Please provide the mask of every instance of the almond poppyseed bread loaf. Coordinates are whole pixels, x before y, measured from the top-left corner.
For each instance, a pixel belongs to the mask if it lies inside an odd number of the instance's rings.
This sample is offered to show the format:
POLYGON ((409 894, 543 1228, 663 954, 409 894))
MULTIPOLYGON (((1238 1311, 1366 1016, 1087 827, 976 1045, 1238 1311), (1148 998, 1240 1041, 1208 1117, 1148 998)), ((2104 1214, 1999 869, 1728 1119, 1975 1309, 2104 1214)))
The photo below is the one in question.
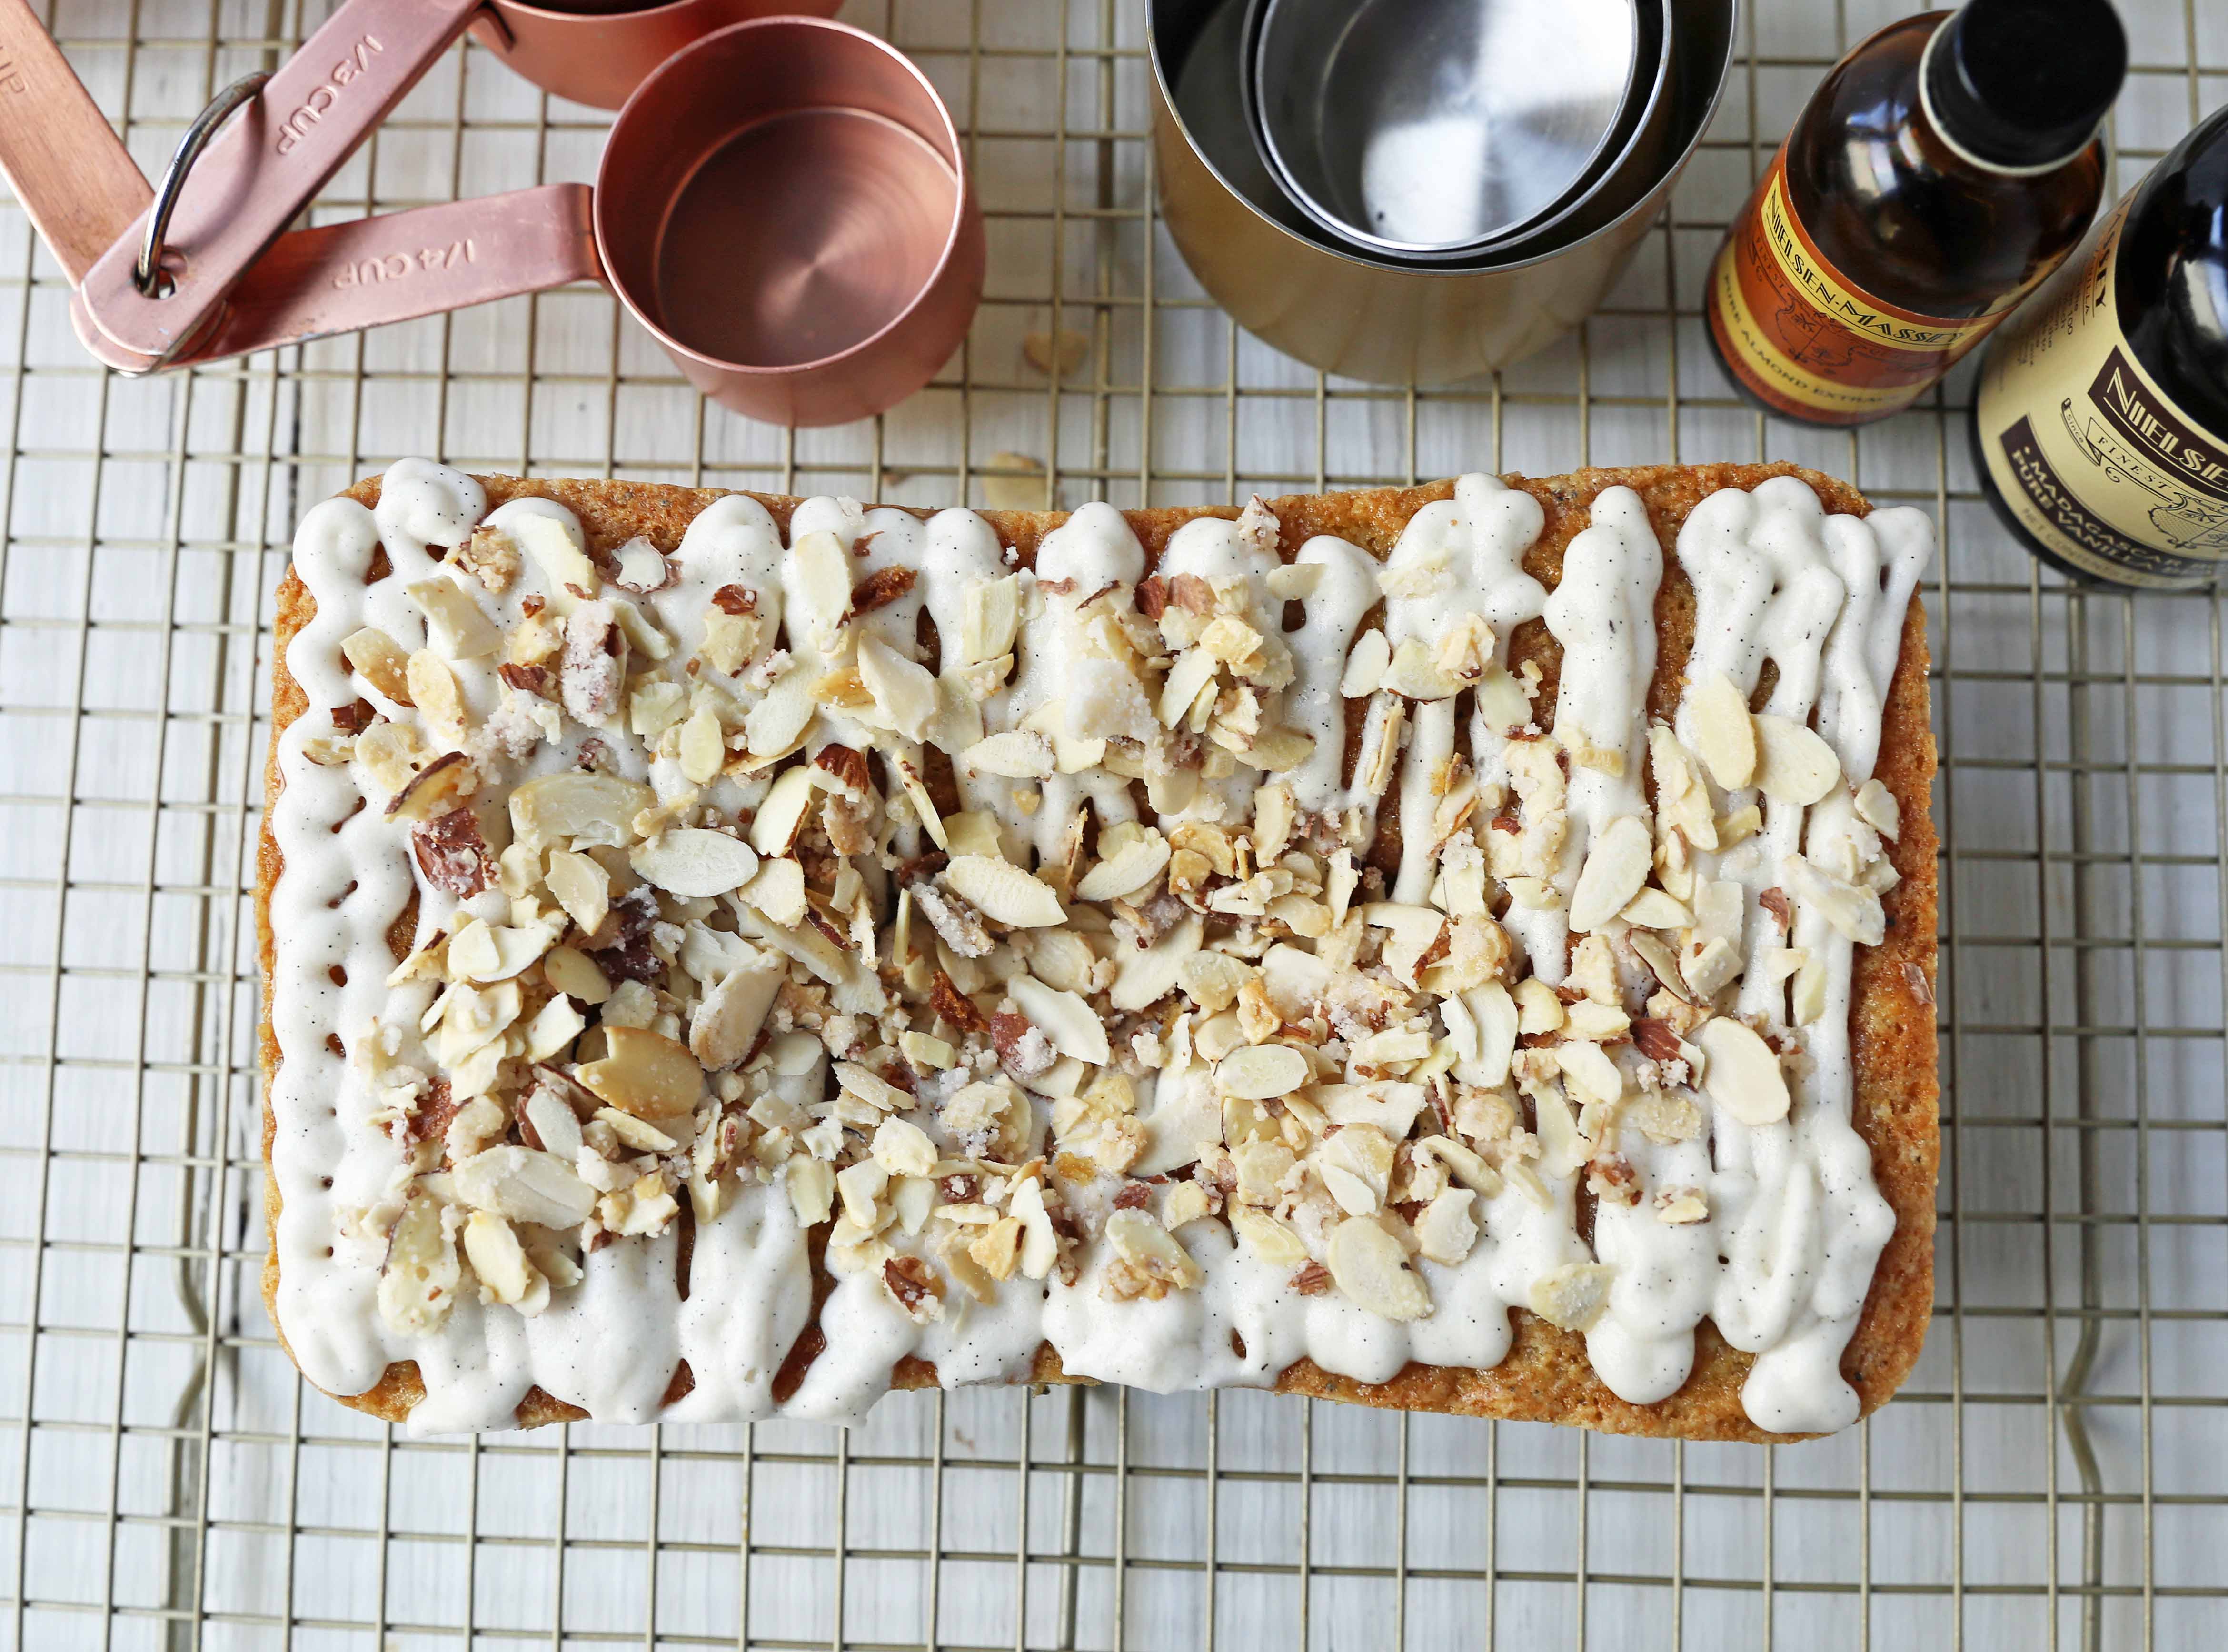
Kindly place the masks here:
POLYGON ((855 1419, 889 1386, 1097 1379, 1164 1391, 1239 1384, 1368 1404, 1693 1438, 1765 1440, 1841 1427, 1885 1401, 1913 1365, 1929 1319, 1937 1149, 1933 765, 1918 578, 1934 543, 1930 520, 1789 465, 1652 466, 1173 509, 934 513, 628 483, 478 477, 409 459, 308 513, 282 591, 259 886, 270 1311, 304 1373, 347 1403, 425 1432, 597 1420, 855 1419))

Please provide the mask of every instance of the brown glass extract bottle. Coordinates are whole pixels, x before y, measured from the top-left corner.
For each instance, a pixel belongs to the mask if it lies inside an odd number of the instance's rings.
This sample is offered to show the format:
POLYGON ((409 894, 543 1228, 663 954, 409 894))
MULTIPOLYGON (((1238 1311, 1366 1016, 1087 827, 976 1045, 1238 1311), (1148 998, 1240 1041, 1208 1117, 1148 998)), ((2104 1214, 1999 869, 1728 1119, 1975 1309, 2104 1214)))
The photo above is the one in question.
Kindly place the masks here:
POLYGON ((2045 561, 2081 578, 2133 588, 2186 589, 2212 584, 2228 567, 2228 110, 2197 125, 2097 226, 2081 248, 1992 343, 1982 369, 1970 427, 1983 493, 2015 537, 2045 561))
POLYGON ((1743 396, 1770 413, 1815 424, 1847 426, 1886 417, 1911 405, 2064 259, 2091 221, 2102 194, 2105 161, 2098 129, 2125 75, 2126 37, 2107 0, 1972 0, 1960 11, 1907 17, 1874 34, 1827 74, 1718 253, 1705 300, 1712 345, 1743 396))

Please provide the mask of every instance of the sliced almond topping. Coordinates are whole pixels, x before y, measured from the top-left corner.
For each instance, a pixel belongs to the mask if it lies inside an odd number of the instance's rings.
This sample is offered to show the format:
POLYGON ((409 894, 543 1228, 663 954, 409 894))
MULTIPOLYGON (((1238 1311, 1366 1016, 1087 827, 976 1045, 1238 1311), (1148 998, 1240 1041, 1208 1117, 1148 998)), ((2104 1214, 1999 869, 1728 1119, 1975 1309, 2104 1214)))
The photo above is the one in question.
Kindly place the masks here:
POLYGON ((1627 922, 1639 928, 1674 931, 1689 926, 1693 921, 1692 913, 1683 903, 1658 889, 1644 888, 1630 900, 1618 915, 1627 922))
POLYGON ((1854 797, 1855 810, 1860 817, 1889 841, 1899 840, 1900 804, 1892 792, 1878 778, 1867 778, 1857 790, 1854 797))
POLYGON ((784 928, 793 928, 805 921, 808 905, 806 881, 801 863, 791 859, 770 859, 761 861, 758 874, 741 889, 741 898, 771 922, 784 928))
POLYGON ((759 954, 752 961, 726 973, 705 995, 690 1018, 688 1047, 691 1055, 705 1070, 717 1072, 731 1067, 749 1057, 758 1043, 771 1007, 787 976, 786 962, 777 955, 759 954))
POLYGON ((1020 1012, 1048 1039, 1059 1053, 1096 1066, 1110 1062, 1111 1051, 1103 1024, 1083 997, 1072 991, 1057 990, 1028 975, 1017 975, 1007 983, 1008 990, 1020 1012))
POLYGON ((1612 821, 1591 845, 1571 898, 1569 924, 1573 932, 1589 933, 1612 920, 1640 892, 1653 866, 1653 844, 1647 823, 1636 816, 1623 816, 1612 821))
POLYGON ((1754 1127, 1770 1124, 1786 1117, 1791 1105, 1789 1092, 1777 1055, 1758 1034, 1745 1024, 1725 1016, 1716 1016, 1695 1030, 1692 1040, 1707 1059, 1703 1090, 1734 1119, 1754 1127))
POLYGON ((861 635, 857 650, 860 676, 887 724, 908 740, 923 740, 939 708, 936 681, 925 667, 897 652, 875 635, 861 635))
POLYGON ((1873 889, 1834 878, 1804 855, 1789 855, 1781 862, 1781 876, 1800 906, 1816 910, 1841 934, 1858 944, 1877 946, 1885 940, 1885 919, 1879 896, 1873 889))
POLYGON ((814 645, 826 654, 849 610, 853 586, 850 559, 842 541, 832 531, 822 530, 802 535, 791 546, 790 558, 804 618, 810 624, 814 645))
POLYGON ((1040 879, 1004 860, 983 855, 955 855, 941 874, 952 891, 994 922, 1013 928, 1033 928, 1059 925, 1066 918, 1058 896, 1040 879))
POLYGON ((811 669, 794 665, 776 680, 745 716, 745 744, 754 759, 767 764, 799 748, 818 710, 816 691, 817 680, 811 669))
POLYGON ((1520 1013, 1519 1031, 1528 1035, 1559 1031, 1565 1019, 1565 1007, 1553 988, 1535 976, 1527 976, 1519 982, 1512 992, 1520 1013))
POLYGON ((1758 714, 1754 719, 1760 757, 1754 782, 1765 796, 1776 801, 1806 807, 1824 798, 1841 780, 1841 764, 1831 746, 1809 728, 1788 718, 1758 714))
POLYGON ((509 807, 514 831, 519 840, 540 846, 570 843, 624 847, 633 840, 632 822, 637 815, 653 807, 656 800, 650 788, 614 776, 583 771, 568 771, 524 782, 512 791, 509 807))
POLYGON ((691 1111, 703 1096, 704 1072, 685 1046, 647 1029, 605 1025, 608 1053, 603 1060, 581 1065, 574 1075, 579 1083, 608 1105, 641 1118, 655 1120, 691 1111))
POLYGON ((457 1163, 451 1181, 458 1196, 468 1205, 518 1220, 558 1229, 573 1228, 586 1219, 594 1207, 595 1193, 569 1166, 549 1153, 506 1144, 492 1146, 457 1163))
POLYGON ((777 778, 753 819, 750 833, 752 847, 762 856, 780 857, 789 854, 804 822, 811 801, 812 784, 810 767, 803 765, 785 771, 777 778))
POLYGON ((964 593, 961 636, 958 641, 960 660, 968 664, 997 660, 1013 650, 1021 611, 1020 576, 1016 574, 971 582, 964 593))
POLYGON ((549 853, 545 876, 549 892, 583 934, 593 935, 602 925, 610 906, 610 874, 588 855, 560 848, 549 853))
POLYGON ((1409 1267, 1401 1245, 1372 1217, 1348 1217, 1332 1232, 1323 1258, 1334 1282, 1342 1295, 1362 1307, 1394 1321, 1412 1321, 1427 1316, 1433 1307, 1425 1281, 1409 1267))
POLYGON ((1475 1082, 1489 1088, 1506 1084, 1519 1030, 1519 1014, 1515 1002, 1508 989, 1497 982, 1490 982, 1465 992, 1458 1001, 1469 1012, 1476 1027, 1476 1042, 1475 1082))
POLYGON ((1421 1255, 1448 1266, 1462 1262, 1475 1246, 1480 1231, 1470 1210, 1476 1196, 1470 1189, 1449 1188, 1435 1196, 1418 1216, 1413 1226, 1421 1255))
POLYGON ((1599 1044, 1570 1038, 1553 1047, 1556 1061, 1566 1079, 1592 1098, 1605 1102, 1615 1102, 1622 1097, 1624 1085, 1622 1073, 1599 1044))
POLYGON ((1015 729, 985 738, 958 753, 958 762, 973 772, 1019 779, 1043 779, 1056 772, 1054 748, 1047 736, 1032 730, 1015 729))
POLYGON ((1568 1330, 1581 1331, 1591 1329, 1606 1307, 1616 1270, 1598 1263, 1571 1263, 1552 1269, 1532 1283, 1527 1298, 1533 1311, 1549 1322, 1568 1330))
POLYGON ((1226 1212, 1232 1229, 1263 1263, 1280 1271, 1302 1265, 1309 1260, 1306 1246, 1296 1233, 1263 1209, 1245 1205, 1234 1205, 1226 1212))
POLYGON ((1582 1000, 1566 1006, 1565 1032, 1568 1038, 1597 1042, 1614 1041, 1627 1035, 1630 1021, 1623 1010, 1616 1005, 1598 1003, 1590 1000, 1582 1000))
POLYGON ((1379 682, 1381 689, 1412 700, 1430 701, 1450 698, 1468 685, 1463 681, 1443 669, 1434 656, 1433 650, 1419 638, 1410 637, 1393 649, 1390 662, 1379 682))
POLYGON ((568 614, 579 602, 592 599, 603 584, 601 575, 579 541, 577 529, 567 522, 554 516, 537 513, 521 515, 509 525, 509 532, 541 567, 549 587, 548 603, 559 614, 568 614))
POLYGON ((445 1322, 461 1281, 461 1265, 438 1201, 420 1193, 407 1199, 391 1231, 388 1251, 376 1290, 381 1318, 390 1329, 407 1335, 428 1335, 445 1322))
POLYGON ((1384 631, 1373 629, 1358 637, 1348 654, 1341 683, 1341 695, 1347 699, 1365 698, 1379 690, 1392 658, 1392 647, 1384 631))
POLYGON ((1754 780, 1758 759, 1757 736, 1746 701, 1731 678, 1723 672, 1709 672, 1694 682, 1688 690, 1696 749, 1713 780, 1728 791, 1748 786, 1754 780))
POLYGON ((1107 1220, 1104 1233, 1116 1258, 1105 1273, 1106 1293, 1117 1299, 1140 1297, 1156 1300, 1168 1291, 1194 1289, 1205 1278, 1202 1271, 1166 1227, 1140 1209, 1130 1208, 1114 1210, 1107 1220))
POLYGON ((672 829, 632 850, 629 861, 636 873, 654 887, 683 898, 714 897, 741 887, 755 875, 759 863, 750 845, 726 834, 707 829, 672 829))
POLYGON ((496 652, 503 637, 471 595, 451 579, 438 575, 407 586, 406 589, 426 615, 429 644, 451 660, 477 659, 496 652))
POLYGON ((413 705, 407 682, 407 654, 389 635, 375 628, 364 626, 342 640, 341 650, 353 669, 387 700, 404 706, 413 705))
POLYGON ((408 778, 401 790, 388 801, 384 812, 388 817, 407 822, 430 822, 458 809, 462 801, 477 789, 478 775, 462 752, 453 751, 442 755, 408 778))
POLYGON ((1203 648, 1195 648, 1181 654, 1168 671, 1156 707, 1156 714, 1162 726, 1173 728, 1184 722, 1201 693, 1214 682, 1220 663, 1203 648))
POLYGON ((1223 1093, 1253 1099, 1267 1099, 1284 1096, 1311 1081, 1314 1068, 1302 1052, 1286 1044, 1242 1045, 1226 1054, 1215 1066, 1215 1086, 1223 1093))
POLYGON ((1380 692, 1371 696, 1354 771, 1354 789, 1372 797, 1382 797, 1395 771, 1405 716, 1405 701, 1393 695, 1380 692))
POLYGON ((701 706, 682 724, 679 744, 679 759, 684 778, 694 785, 706 785, 717 777, 727 762, 725 733, 716 711, 707 704, 701 706))
POLYGON ((613 988, 600 969, 583 951, 560 945, 546 954, 541 963, 545 979, 554 990, 591 1006, 602 1004, 611 998, 613 988))

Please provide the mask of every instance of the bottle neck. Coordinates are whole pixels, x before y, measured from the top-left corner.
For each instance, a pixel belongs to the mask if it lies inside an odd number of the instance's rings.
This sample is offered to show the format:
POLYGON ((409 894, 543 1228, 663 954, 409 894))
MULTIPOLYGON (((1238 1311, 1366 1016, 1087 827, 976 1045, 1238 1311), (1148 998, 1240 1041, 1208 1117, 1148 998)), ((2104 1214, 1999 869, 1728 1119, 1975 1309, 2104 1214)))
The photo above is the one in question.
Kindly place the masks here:
POLYGON ((1936 27, 1923 53, 1917 73, 1919 114, 1933 136, 1964 166, 1992 176, 2010 178, 2035 177, 2054 172, 2089 148, 2103 130, 2103 118, 2062 152, 2033 162, 2014 163, 1980 152, 1985 140, 1977 131, 1958 131, 1963 100, 1953 82, 1956 73, 1948 43, 1957 16, 1950 13, 1936 27))

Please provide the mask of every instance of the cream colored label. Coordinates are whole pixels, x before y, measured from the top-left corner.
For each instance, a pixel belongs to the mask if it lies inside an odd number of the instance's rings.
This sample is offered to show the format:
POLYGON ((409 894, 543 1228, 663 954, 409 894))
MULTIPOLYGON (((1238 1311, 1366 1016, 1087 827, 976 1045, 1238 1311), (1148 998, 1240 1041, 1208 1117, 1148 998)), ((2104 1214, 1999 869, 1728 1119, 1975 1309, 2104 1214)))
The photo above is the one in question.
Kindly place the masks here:
POLYGON ((2095 227, 2080 251, 2003 330, 1982 371, 1975 414, 1982 458, 2002 499, 2027 530, 2064 561, 2101 579, 2142 588, 2188 588, 2212 582, 2228 563, 2228 446, 2167 397, 2135 360, 2117 320, 2116 259, 2132 194, 2095 227))

